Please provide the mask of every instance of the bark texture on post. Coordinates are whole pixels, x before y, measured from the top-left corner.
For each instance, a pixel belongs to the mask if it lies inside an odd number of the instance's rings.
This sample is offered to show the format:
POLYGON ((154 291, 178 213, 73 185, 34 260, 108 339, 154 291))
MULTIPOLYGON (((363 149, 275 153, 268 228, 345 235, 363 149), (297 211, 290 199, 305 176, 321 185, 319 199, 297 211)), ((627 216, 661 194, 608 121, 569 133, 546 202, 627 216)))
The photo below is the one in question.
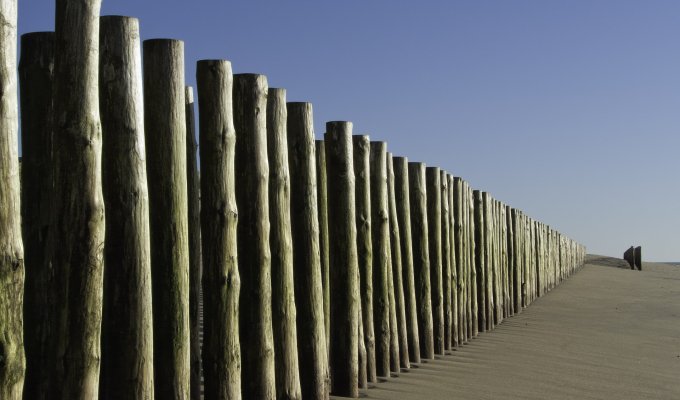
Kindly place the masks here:
POLYGON ((360 276, 359 283, 361 302, 361 315, 363 338, 366 356, 366 369, 368 382, 377 382, 376 347, 376 341, 374 320, 373 271, 374 267, 373 258, 371 195, 370 141, 368 135, 355 135, 352 137, 353 143, 353 161, 355 181, 355 192, 357 243, 357 251, 360 276))
POLYGON ((398 220, 396 197, 394 166, 393 155, 388 152, 387 159, 388 195, 389 209, 391 253, 393 284, 394 288, 397 325, 396 329, 398 337, 400 368, 410 368, 410 364, 406 314, 405 296, 403 280, 403 267, 401 249, 401 230, 398 220))
POLYGON ((332 393, 339 396, 358 397, 358 315, 359 289, 357 280, 358 276, 357 237, 355 222, 355 181, 352 157, 352 123, 339 122, 327 122, 325 138, 328 186, 334 188, 335 195, 328 197, 329 249, 331 280, 331 339, 330 362, 332 393))
POLYGON ((202 363, 204 378, 204 394, 206 399, 241 399, 241 353, 239 333, 239 314, 240 276, 238 268, 237 240, 238 211, 236 202, 235 169, 234 165, 236 136, 233 118, 233 80, 231 62, 224 60, 202 60, 197 63, 197 83, 200 129, 199 142, 201 169, 201 222, 203 311, 204 309, 202 363))
POLYGON ((427 197, 425 164, 417 162, 409 162, 408 167, 411 211, 412 233, 412 244, 414 259, 414 266, 415 288, 418 312, 418 328, 420 339, 420 353, 422 359, 434 359, 435 352, 432 304, 432 295, 430 279, 430 259, 429 255, 427 197))
POLYGON ((434 346, 435 353, 440 355, 444 354, 445 344, 445 332, 443 288, 442 247, 442 227, 441 210, 442 206, 440 169, 437 167, 426 167, 427 218, 429 250, 430 262, 430 280, 432 303, 434 346))
POLYGON ((317 191, 318 173, 316 167, 319 156, 315 149, 312 103, 287 103, 288 116, 287 123, 291 202, 291 218, 297 318, 298 352, 302 398, 313 400, 325 400, 329 398, 328 354, 325 327, 325 315, 324 308, 327 303, 324 298, 320 237, 320 223, 317 191))
POLYGON ((410 212, 411 208, 410 203, 410 197, 408 161, 406 157, 394 157, 395 189, 395 201, 397 208, 397 222, 400 228, 401 240, 399 246, 402 258, 402 273, 404 289, 406 324, 408 340, 409 361, 416 363, 421 363, 420 352, 420 345, 418 321, 418 304, 416 300, 416 290, 414 272, 414 266, 410 212))
POLYGON ((138 19, 126 17, 109 16, 101 18, 99 91, 103 141, 102 166, 104 203, 107 217, 106 230, 102 341, 102 368, 99 386, 100 397, 104 399, 146 399, 154 397, 152 294, 149 213, 149 197, 147 188, 143 93, 142 88, 142 66, 138 19))
POLYGON ((293 267, 293 251, 290 208, 291 204, 290 179, 287 140, 287 114, 285 89, 269 88, 267 96, 267 149, 270 168, 269 182, 270 230, 272 297, 272 316, 275 350, 275 372, 277 399, 285 400, 301 398, 297 345, 296 313, 293 267))
POLYGON ((26 373, 24 385, 24 399, 45 399, 48 395, 49 369, 44 367, 49 364, 50 342, 54 301, 54 278, 47 252, 47 237, 49 230, 51 207, 53 157, 52 152, 52 115, 53 109, 52 94, 54 59, 54 32, 38 32, 21 35, 21 59, 19 65, 19 72, 21 100, 22 159, 21 164, 21 215, 25 262, 24 317, 24 339, 26 362, 26 373))
POLYGON ((456 260, 457 252, 455 244, 455 240, 454 227, 456 222, 454 212, 454 180, 452 175, 448 174, 446 176, 448 189, 447 192, 448 196, 447 200, 449 211, 448 225, 450 276, 449 281, 450 289, 450 299, 451 303, 450 308, 451 321, 450 332, 450 344, 452 348, 457 347, 461 344, 458 333, 459 332, 460 322, 458 314, 459 306, 459 302, 463 298, 459 295, 458 284, 458 279, 459 275, 457 269, 457 264, 456 260))
POLYGON ((272 400, 276 398, 275 381, 275 359, 272 326, 271 256, 269 242, 270 229, 268 191, 269 166, 267 156, 266 107, 268 85, 265 75, 249 74, 236 74, 234 78, 234 118, 237 137, 235 162, 236 168, 237 205, 239 210, 238 237, 239 269, 242 282, 240 304, 241 345, 242 355, 242 397, 248 399, 272 400))
MULTIPOLYGON (((22 314, 24 287, 24 256, 21 227, 20 176, 18 157, 18 113, 16 64, 17 28, 17 0, 0 0, 0 17, 3 23, 0 29, 0 228, 0 305, 0 398, 11 400, 20 399, 22 395, 26 363, 24 351, 23 322, 22 314)), ((101 230, 95 223, 96 239, 103 241, 103 211, 101 230)), ((95 266, 101 273, 101 256, 95 266)), ((100 309, 95 319, 101 315, 100 309)), ((101 186, 98 192, 101 199, 101 186)), ((94 85, 96 89, 96 71, 94 85)))
POLYGON ((390 313, 389 282, 392 278, 388 275, 391 254, 389 238, 389 229, 387 195, 386 142, 370 142, 370 157, 371 203, 372 241, 374 245, 373 264, 373 298, 376 344, 376 370, 378 376, 390 377, 390 313))
POLYGON ((444 342, 444 350, 451 350, 453 341, 452 337, 453 327, 452 303, 453 295, 451 285, 452 281, 451 262, 450 218, 449 201, 449 187, 448 174, 442 170, 440 171, 441 219, 441 244, 442 278, 443 308, 444 342))
POLYGON ((478 308, 477 313, 478 329, 482 332, 486 331, 487 327, 487 310, 486 271, 486 255, 484 227, 484 206, 481 192, 477 190, 473 191, 474 201, 474 223, 475 263, 477 268, 476 281, 472 283, 477 289, 477 300, 478 308))
POLYGON ((57 393, 64 398, 97 398, 101 357, 100 344, 103 288, 105 217, 101 178, 101 148, 102 144, 98 86, 99 56, 99 22, 100 0, 59 0, 56 4, 56 14, 54 104, 54 188, 53 215, 49 237, 50 256, 55 276, 56 329, 52 333, 54 358, 50 365, 54 366, 50 387, 51 395, 57 393))
POLYGON ((183 42, 169 39, 144 40, 143 47, 145 120, 151 232, 154 350, 154 364, 160 367, 154 369, 155 397, 169 399, 188 398, 190 393, 190 333, 189 310, 189 260, 186 152, 186 126, 183 42))
POLYGON ((192 87, 188 86, 185 89, 185 100, 187 168, 187 183, 189 234, 189 304, 190 326, 190 395, 193 400, 200 400, 201 392, 201 376, 202 372, 201 353, 201 337, 200 317, 202 262, 200 204, 201 193, 200 188, 200 178, 197 160, 198 146, 196 140, 195 115, 194 108, 194 92, 192 87))
MULTIPOLYGON (((320 259, 321 265, 321 276, 323 295, 324 327, 327 351, 329 350, 330 342, 330 298, 329 261, 328 223, 327 204, 327 186, 326 163, 325 145, 323 140, 315 140, 316 160, 316 178, 319 236, 320 259)), ((311 104, 309 113, 311 113, 311 104)))
MULTIPOLYGON (((367 358, 367 354, 366 350, 364 332, 363 325, 361 322, 358 325, 358 384, 359 388, 364 389, 368 388, 367 358)), ((362 314, 362 305, 360 300, 358 304, 359 312, 360 317, 362 314)), ((357 278, 360 286, 361 284, 361 277, 360 274, 357 278)))

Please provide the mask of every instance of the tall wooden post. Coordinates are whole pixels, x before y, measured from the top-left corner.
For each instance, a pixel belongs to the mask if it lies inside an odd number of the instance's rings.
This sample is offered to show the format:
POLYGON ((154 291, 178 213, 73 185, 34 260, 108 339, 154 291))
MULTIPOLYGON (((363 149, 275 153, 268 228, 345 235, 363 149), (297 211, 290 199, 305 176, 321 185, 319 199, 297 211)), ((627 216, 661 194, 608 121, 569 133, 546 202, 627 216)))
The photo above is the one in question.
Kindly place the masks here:
POLYGON ((200 178, 197 160, 197 149, 194 104, 194 93, 192 87, 188 86, 185 89, 185 113, 186 119, 187 173, 188 216, 189 226, 189 282, 190 346, 190 393, 192 400, 201 400, 201 377, 202 373, 201 352, 201 337, 200 316, 202 261, 200 207, 200 178))
POLYGON ((454 182, 452 174, 446 174, 447 184, 447 201, 449 210, 448 227, 449 249, 450 275, 449 279, 450 291, 449 295, 451 304, 450 309, 451 320, 450 333, 450 343, 451 347, 458 347, 460 343, 458 334, 459 328, 459 318, 458 313, 459 305, 458 275, 456 258, 457 254, 455 243, 455 236, 454 231, 456 223, 454 209, 454 182))
POLYGON ((453 341, 452 336, 452 325, 453 321, 452 310, 452 305, 453 295, 452 288, 451 251, 450 228, 449 189, 448 175, 445 170, 440 170, 440 184, 441 208, 440 216, 441 222, 441 240, 442 278, 443 310, 444 340, 443 338, 444 351, 451 350, 453 341))
POLYGON ((202 60, 197 63, 197 85, 200 129, 199 142, 201 169, 201 238, 203 267, 202 276, 203 307, 204 311, 202 364, 204 377, 204 394, 206 399, 241 399, 241 352, 239 332, 239 301, 241 282, 238 267, 237 236, 238 214, 235 184, 235 150, 236 136, 233 118, 233 80, 231 62, 224 60, 202 60))
POLYGON ((269 203, 268 199, 269 167, 267 156, 266 104, 268 86, 266 76, 254 74, 236 74, 234 78, 234 120, 237 137, 235 163, 236 169, 237 205, 239 212, 238 232, 237 236, 239 260, 239 270, 242 283, 240 301, 240 334, 242 357, 242 396, 247 399, 272 400, 276 398, 274 348, 272 326, 272 299, 269 203))
MULTIPOLYGON (((325 327, 325 313, 324 309, 328 302, 324 297, 323 274, 320 247, 320 220, 316 193, 321 189, 317 185, 319 172, 316 162, 320 158, 315 149, 313 121, 312 105, 308 103, 288 103, 287 108, 288 114, 287 125, 291 191, 291 215, 297 318, 298 349, 302 398, 313 400, 325 400, 329 398, 328 356, 325 327)), ((323 172, 325 186, 325 168, 323 172)))
POLYGON ((271 246, 272 305, 275 352, 275 370, 277 398, 281 400, 301 398, 297 345, 296 311, 293 268, 293 256, 290 209, 291 203, 287 140, 287 111, 285 97, 285 89, 270 88, 267 95, 267 148, 270 167, 269 184, 269 197, 271 232, 270 236, 271 246))
POLYGON ((319 236, 321 279, 323 295, 324 328, 326 339, 326 347, 328 352, 330 345, 330 285, 328 227, 327 200, 327 181, 326 162, 325 145, 323 140, 315 140, 316 162, 316 178, 319 236))
POLYGON ((476 241, 476 208, 474 196, 474 192, 467 182, 464 183, 465 189, 464 188, 466 202, 468 227, 467 233, 468 251, 468 272, 467 285, 469 293, 469 298, 467 310, 468 318, 468 338, 475 337, 478 335, 480 322, 478 318, 480 305, 478 302, 479 296, 477 288, 478 274, 480 274, 481 266, 477 264, 477 260, 476 256, 478 243, 476 241))
POLYGON ((330 260, 331 330, 330 368, 331 372, 332 393, 339 396, 358 397, 358 326, 359 320, 358 311, 359 291, 358 282, 357 233, 355 223, 355 179, 352 158, 352 123, 339 122, 327 122, 325 137, 328 187, 334 188, 334 195, 328 197, 329 255, 330 260))
POLYGON ((141 53, 139 39, 139 24, 136 18, 111 16, 101 18, 99 91, 103 141, 102 163, 103 191, 107 218, 106 229, 102 340, 102 367, 99 390, 102 399, 141 399, 153 397, 153 338, 151 266, 149 216, 149 197, 147 187, 141 53))
POLYGON ((393 284, 394 288, 397 324, 397 331, 399 347, 399 358, 401 368, 410 368, 409 347, 408 341, 405 296, 403 280, 403 266, 401 248, 401 228, 398 221, 398 214, 397 210, 394 166, 393 157, 391 153, 387 153, 387 166, 389 215, 391 252, 393 284))
MULTIPOLYGON (((47 243, 52 202, 50 195, 53 191, 52 172, 52 116, 53 108, 52 95, 54 59, 54 32, 38 32, 21 35, 21 58, 19 66, 22 144, 21 179, 21 212, 25 263, 24 318, 24 342, 26 355, 26 373, 24 385, 24 399, 45 399, 48 395, 49 369, 44 366, 49 365, 50 339, 54 302, 54 276, 48 262, 47 243)), ((10 398, 9 393, 2 393, 10 398)), ((6 135, 4 130, 0 135, 6 135)))
POLYGON ((397 210, 397 222, 400 228, 401 239, 399 246, 401 252, 402 266, 402 273, 404 289, 406 322, 408 341, 409 361, 416 363, 421 363, 420 352, 420 345, 418 321, 418 305, 416 299, 416 290, 414 272, 414 263, 412 241, 410 196, 408 162, 407 158, 403 157, 394 157, 395 193, 395 202, 397 210))
POLYGON ((144 40, 144 93, 147 160, 147 170, 149 186, 153 304, 154 356, 154 373, 155 395, 160 398, 188 398, 190 388, 189 274, 188 212, 186 160, 186 126, 183 42, 169 39, 144 40))
POLYGON ((483 332, 487 330, 487 304, 488 300, 486 286, 486 254, 484 212, 484 205, 482 193, 476 189, 473 193, 474 199, 474 230, 475 252, 475 264, 477 268, 476 281, 475 285, 477 289, 477 299, 478 307, 477 314, 479 331, 483 332))
POLYGON ((453 243, 452 248, 455 252, 454 263, 455 267, 451 270, 455 270, 456 278, 454 281, 454 288, 458 295, 458 306, 455 310, 455 317, 458 321, 455 339, 461 346, 465 341, 466 337, 465 332, 467 328, 465 320, 465 305, 466 299, 465 284, 466 252, 464 249, 465 230, 467 227, 464 223, 464 210, 462 189, 463 189, 462 179, 458 177, 452 177, 450 189, 452 198, 452 205, 453 233, 452 231, 453 243))
MULTIPOLYGON (((0 32, 0 225, 0 294, 0 352, 2 360, 0 364, 0 399, 17 400, 21 398, 24 381, 25 362, 22 313, 24 288, 24 255, 21 231, 20 180, 18 157, 18 113, 16 68, 17 40, 17 0, 0 0, 0 17, 3 22, 0 32)), ((103 210, 101 212, 101 226, 96 223, 93 238, 98 243, 103 242, 103 210)), ((94 278, 101 277, 101 253, 95 264, 94 278)), ((99 312, 95 314, 95 321, 101 314, 101 303, 98 304, 99 312)), ((100 132, 95 131, 95 139, 99 145, 100 132)), ((85 300, 95 300, 87 291, 85 300)), ((94 80, 90 80, 96 90, 96 70, 94 80)), ((94 99, 95 104, 85 102, 85 106, 96 105, 96 93, 94 99)), ((101 296, 101 281, 96 291, 101 296)), ((70 237, 65 237, 67 243, 71 242, 70 237)), ((101 199, 101 187, 99 187, 99 199, 101 199)), ((98 44, 93 39, 95 50, 98 44)), ((87 321, 85 325, 95 327, 87 321)), ((63 107, 59 108, 63 116, 63 107)))
POLYGON ((417 304, 418 308, 418 329, 420 337, 420 348, 421 358, 428 359, 434 359, 435 349, 434 340, 430 268, 428 233, 427 199, 425 165, 417 162, 409 162, 408 169, 410 194, 412 231, 412 244, 414 259, 414 272, 417 304))
POLYGON ((431 287, 434 343, 434 350, 436 354, 444 355, 445 341, 444 302, 442 266, 442 236, 441 211, 442 207, 441 194, 441 180, 440 169, 437 167, 426 167, 426 173, 427 213, 428 235, 430 266, 430 283, 431 287))
POLYGON ((386 142, 370 142, 370 189, 372 232, 372 240, 374 245, 373 264, 373 298, 376 345, 376 363, 377 375, 385 377, 390 377, 390 313, 389 282, 392 277, 388 275, 391 254, 389 238, 389 229, 387 195, 386 148, 386 142))
POLYGON ((368 135, 355 135, 351 138, 353 142, 353 162, 355 178, 356 229, 357 233, 357 248, 359 271, 359 283, 361 299, 361 318, 363 329, 363 341, 365 345, 367 382, 377 382, 376 347, 376 341, 374 320, 373 269, 374 271, 372 234, 371 189, 370 142, 368 135))
MULTIPOLYGON (((99 386, 101 321, 103 289, 105 217, 101 178, 101 148, 102 144, 98 86, 99 56, 99 22, 100 0, 77 1, 73 0, 61 0, 56 3, 55 35, 54 128, 54 187, 53 216, 49 234, 51 263, 55 276, 56 329, 52 332, 54 357, 50 391, 64 398, 96 398, 99 386)), ((7 87, 2 93, 14 92, 14 88, 7 87)), ((4 29, 11 29, 13 24, 3 24, 4 29)), ((14 75, 14 68, 2 69, 14 75)), ((11 156, 10 166, 17 157, 11 156)), ((8 56, 7 62, 11 62, 14 56, 8 56)), ((17 355, 11 354, 7 360, 11 360, 17 355)), ((5 21, 13 21, 8 15, 5 21)), ((2 121, 12 121, 11 117, 2 121)))

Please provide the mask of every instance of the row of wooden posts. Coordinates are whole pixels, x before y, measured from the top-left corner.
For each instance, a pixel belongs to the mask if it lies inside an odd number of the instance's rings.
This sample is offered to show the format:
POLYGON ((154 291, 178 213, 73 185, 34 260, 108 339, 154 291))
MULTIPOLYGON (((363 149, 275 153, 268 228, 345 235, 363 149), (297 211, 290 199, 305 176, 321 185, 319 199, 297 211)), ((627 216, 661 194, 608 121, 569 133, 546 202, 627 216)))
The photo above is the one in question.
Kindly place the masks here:
MULTIPOLYGON (((387 153, 386 143, 353 134, 351 122, 327 122, 323 141, 315 139, 310 103, 286 103, 285 90, 269 88, 265 75, 233 74, 229 61, 204 59, 196 64, 200 168, 197 161, 193 89, 185 87, 183 42, 175 40, 147 40, 140 46, 138 20, 127 17, 99 17, 99 0, 58 0, 56 31, 22 35, 19 69, 22 140, 21 182, 17 160, 17 117, 15 64, 16 24, 0 27, 0 84, 2 88, 0 130, 0 398, 199 399, 203 386, 205 399, 328 399, 329 393, 357 398, 359 388, 460 346, 524 308, 582 266, 586 250, 581 245, 445 171, 387 153), (202 347, 198 315, 201 295, 203 307, 202 347)), ((0 0, 3 21, 16 21, 16 0, 0 0)))

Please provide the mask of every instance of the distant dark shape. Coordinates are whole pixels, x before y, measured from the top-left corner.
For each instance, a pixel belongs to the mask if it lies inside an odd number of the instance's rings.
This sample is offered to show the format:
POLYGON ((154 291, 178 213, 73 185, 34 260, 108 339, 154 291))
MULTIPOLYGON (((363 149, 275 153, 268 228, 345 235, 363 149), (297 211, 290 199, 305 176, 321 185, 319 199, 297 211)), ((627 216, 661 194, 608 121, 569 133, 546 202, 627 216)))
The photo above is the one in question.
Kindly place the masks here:
POLYGON ((641 258, 641 246, 636 247, 632 246, 624 252, 624 258, 629 264, 632 270, 636 269, 641 270, 642 265, 641 258))
POLYGON ((634 256, 635 261, 634 262, 637 269, 641 271, 642 267, 641 254, 641 246, 639 246, 635 248, 635 253, 634 251, 635 258, 634 256))

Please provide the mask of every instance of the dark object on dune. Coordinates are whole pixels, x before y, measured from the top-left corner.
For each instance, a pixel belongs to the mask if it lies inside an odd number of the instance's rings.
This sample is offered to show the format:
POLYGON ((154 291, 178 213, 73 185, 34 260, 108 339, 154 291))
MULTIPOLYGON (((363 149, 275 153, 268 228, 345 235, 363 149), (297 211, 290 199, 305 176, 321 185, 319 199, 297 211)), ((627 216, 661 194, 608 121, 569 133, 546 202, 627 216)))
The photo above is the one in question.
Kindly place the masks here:
POLYGON ((641 270, 642 265, 641 258, 641 246, 636 247, 632 246, 624 253, 624 258, 629 264, 632 270, 636 269, 641 270))

